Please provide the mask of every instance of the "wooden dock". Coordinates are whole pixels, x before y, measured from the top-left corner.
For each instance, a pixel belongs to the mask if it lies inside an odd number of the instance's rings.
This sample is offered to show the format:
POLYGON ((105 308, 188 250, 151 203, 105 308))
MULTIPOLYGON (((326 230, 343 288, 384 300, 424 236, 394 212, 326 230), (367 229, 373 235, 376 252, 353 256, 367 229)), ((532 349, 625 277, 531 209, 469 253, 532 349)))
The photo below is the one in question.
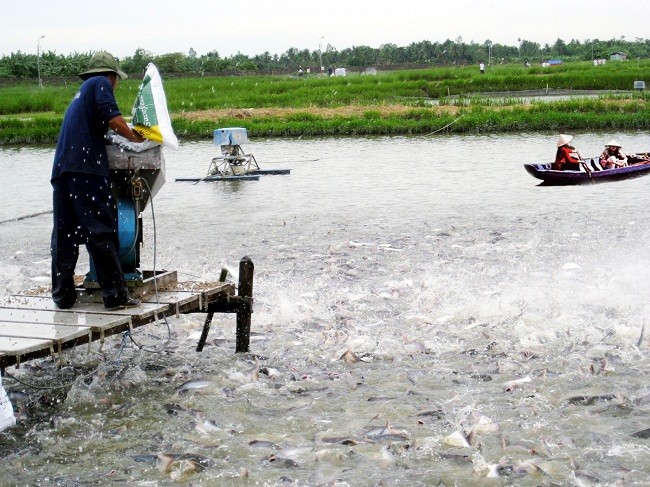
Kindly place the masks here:
POLYGON ((60 354, 67 349, 96 341, 103 342, 106 337, 139 327, 163 318, 192 313, 208 313, 198 351, 203 348, 214 312, 237 313, 237 352, 248 352, 250 332, 250 315, 252 311, 252 263, 246 256, 240 263, 239 295, 235 295, 236 288, 233 283, 224 282, 196 284, 189 286, 175 282, 175 271, 171 282, 160 281, 164 286, 157 292, 149 287, 138 291, 143 302, 137 307, 114 311, 104 310, 100 292, 78 289, 78 300, 73 308, 66 310, 57 309, 48 294, 29 293, 12 295, 0 298, 0 370, 10 366, 18 366, 25 361, 60 354))

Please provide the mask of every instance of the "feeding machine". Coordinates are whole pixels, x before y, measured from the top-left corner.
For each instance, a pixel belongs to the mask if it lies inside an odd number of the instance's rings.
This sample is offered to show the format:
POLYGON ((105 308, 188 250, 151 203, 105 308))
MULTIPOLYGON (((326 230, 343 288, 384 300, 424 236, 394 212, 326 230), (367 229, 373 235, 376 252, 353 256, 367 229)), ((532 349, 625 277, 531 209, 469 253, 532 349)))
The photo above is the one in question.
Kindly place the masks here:
MULTIPOLYGON (((118 251, 121 267, 128 285, 134 287, 142 284, 144 279, 140 264, 140 249, 142 242, 142 224, 141 215, 165 181, 165 167, 161 145, 141 152, 136 152, 124 149, 117 145, 106 145, 114 192, 117 198, 119 247, 118 251)), ((99 288, 94 264, 91 257, 90 262, 90 270, 85 277, 84 286, 87 289, 99 288)))

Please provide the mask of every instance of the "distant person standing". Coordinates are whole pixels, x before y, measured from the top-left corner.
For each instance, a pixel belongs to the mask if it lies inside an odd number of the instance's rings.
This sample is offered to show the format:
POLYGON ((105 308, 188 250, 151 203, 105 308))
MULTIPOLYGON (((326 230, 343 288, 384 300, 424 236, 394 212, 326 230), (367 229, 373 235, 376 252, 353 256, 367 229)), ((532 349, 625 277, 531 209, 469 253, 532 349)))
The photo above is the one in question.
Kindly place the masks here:
POLYGON ((84 243, 95 266, 105 308, 111 310, 140 305, 140 300, 129 297, 126 282, 120 266, 118 254, 117 213, 116 199, 112 190, 105 136, 109 128, 132 142, 142 142, 143 138, 129 127, 119 111, 114 94, 119 79, 124 79, 128 76, 120 70, 114 57, 109 52, 97 52, 91 57, 88 70, 79 75, 84 81, 66 111, 57 141, 51 177, 53 192, 53 228, 51 242, 52 268, 52 299, 58 308, 67 309, 73 306, 77 298, 74 280, 74 273, 79 253, 79 246, 84 243))
POLYGON ((484 62, 480 62, 479 66, 480 72, 481 74, 485 74, 485 64, 484 62))

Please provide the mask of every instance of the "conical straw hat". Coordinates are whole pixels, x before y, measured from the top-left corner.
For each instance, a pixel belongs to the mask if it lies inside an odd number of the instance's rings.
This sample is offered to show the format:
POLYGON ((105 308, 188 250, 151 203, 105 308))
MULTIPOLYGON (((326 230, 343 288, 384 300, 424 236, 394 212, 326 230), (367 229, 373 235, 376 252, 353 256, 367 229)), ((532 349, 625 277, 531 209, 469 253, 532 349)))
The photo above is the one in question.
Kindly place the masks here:
POLYGON ((573 138, 573 135, 561 134, 560 135, 557 142, 557 147, 560 147, 569 143, 573 138))

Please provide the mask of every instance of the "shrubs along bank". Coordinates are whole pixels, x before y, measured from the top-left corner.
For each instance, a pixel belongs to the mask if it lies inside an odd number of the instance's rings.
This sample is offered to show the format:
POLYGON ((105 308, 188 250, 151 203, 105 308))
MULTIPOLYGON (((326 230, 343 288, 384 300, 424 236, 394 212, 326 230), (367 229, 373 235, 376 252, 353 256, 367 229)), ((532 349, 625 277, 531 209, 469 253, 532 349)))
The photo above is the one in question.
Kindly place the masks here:
MULTIPOLYGON (((339 50, 329 44, 318 50, 301 49, 293 47, 280 54, 264 53, 252 56, 239 53, 231 56, 221 57, 216 49, 202 55, 190 48, 189 53, 175 52, 158 55, 139 47, 132 55, 120 59, 120 68, 130 74, 142 73, 149 62, 153 62, 165 77, 172 75, 199 76, 208 75, 297 73, 301 69, 317 72, 322 65, 324 71, 338 67, 346 67, 349 71, 363 72, 366 67, 377 67, 383 70, 404 69, 408 67, 429 67, 473 65, 489 61, 496 64, 529 62, 533 64, 560 58, 566 61, 583 61, 610 57, 612 53, 625 53, 628 59, 650 59, 650 40, 638 37, 627 41, 624 37, 608 40, 593 39, 582 42, 573 38, 568 44, 559 38, 551 45, 543 45, 523 39, 516 45, 505 45, 486 40, 481 43, 472 42, 466 43, 460 36, 454 40, 447 39, 443 42, 420 41, 404 46, 386 43, 377 48, 361 45, 339 50)), ((64 55, 51 51, 43 51, 31 54, 19 52, 0 57, 0 80, 11 78, 37 78, 39 71, 45 78, 73 76, 85 69, 93 52, 64 55)))
MULTIPOLYGON (((445 127, 444 132, 467 133, 548 130, 649 129, 648 94, 634 89, 634 82, 643 79, 650 70, 650 61, 612 62, 597 66, 586 62, 568 63, 552 67, 510 65, 489 67, 484 75, 477 67, 437 68, 340 77, 306 76, 252 76, 173 78, 163 80, 174 131, 182 139, 209 140, 215 128, 227 126, 245 126, 253 137, 432 133, 445 127), (557 90, 580 91, 581 97, 552 101, 551 97, 529 98, 529 92, 540 94, 552 93, 557 90)), ((0 143, 54 143, 64 112, 80 84, 80 80, 71 79, 55 83, 45 82, 43 88, 24 83, 0 87, 0 143)), ((127 116, 141 81, 129 78, 121 83, 116 93, 119 105, 127 116)))

